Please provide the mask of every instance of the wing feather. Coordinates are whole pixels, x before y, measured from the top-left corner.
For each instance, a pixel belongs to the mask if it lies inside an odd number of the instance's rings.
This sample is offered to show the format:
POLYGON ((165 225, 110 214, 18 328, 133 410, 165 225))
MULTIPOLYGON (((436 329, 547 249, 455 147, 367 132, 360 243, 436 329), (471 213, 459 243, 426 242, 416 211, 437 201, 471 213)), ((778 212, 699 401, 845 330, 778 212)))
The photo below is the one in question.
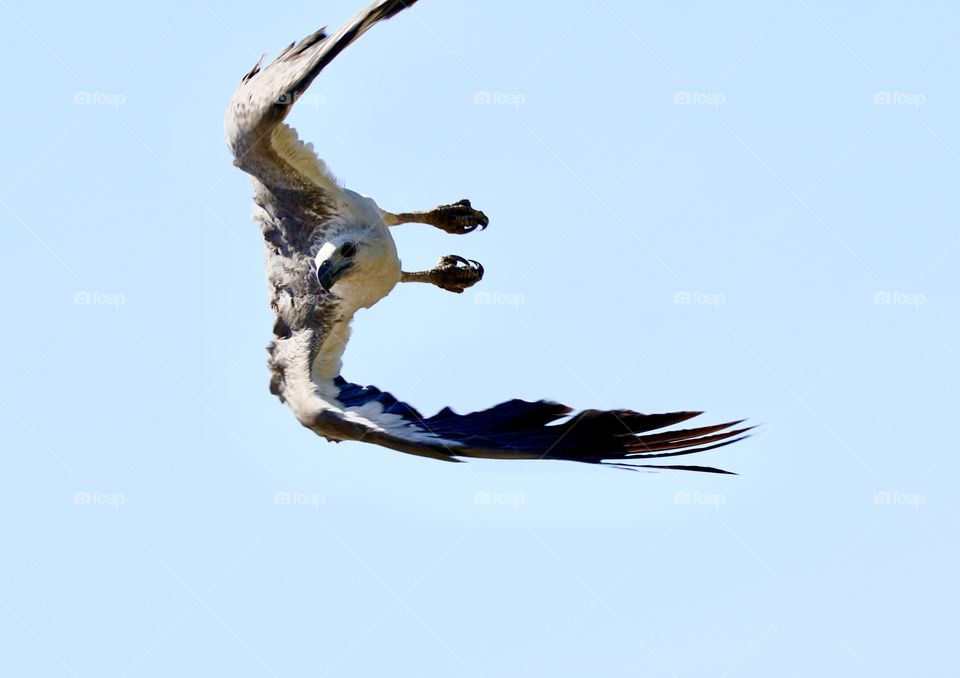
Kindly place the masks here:
POLYGON ((228 109, 225 122, 226 139, 236 165, 273 190, 305 192, 322 202, 325 194, 334 193, 333 198, 326 196, 326 202, 333 203, 340 198, 335 180, 309 146, 301 143, 292 128, 282 123, 296 102, 327 64, 375 23, 388 18, 414 4, 417 0, 379 0, 361 11, 330 36, 320 29, 286 48, 267 67, 262 67, 263 57, 243 78, 228 109))
POLYGON ((337 394, 327 399, 322 410, 302 423, 332 439, 364 441, 408 453, 451 461, 467 458, 532 459, 564 460, 632 468, 657 468, 729 473, 713 467, 646 464, 646 460, 691 454, 718 448, 745 438, 752 427, 738 427, 742 420, 701 427, 666 431, 659 430, 698 416, 700 412, 644 414, 628 410, 586 410, 572 415, 569 407, 555 402, 511 400, 485 410, 461 415, 447 407, 431 417, 423 417, 416 409, 373 386, 362 387, 338 377, 333 384, 337 394))

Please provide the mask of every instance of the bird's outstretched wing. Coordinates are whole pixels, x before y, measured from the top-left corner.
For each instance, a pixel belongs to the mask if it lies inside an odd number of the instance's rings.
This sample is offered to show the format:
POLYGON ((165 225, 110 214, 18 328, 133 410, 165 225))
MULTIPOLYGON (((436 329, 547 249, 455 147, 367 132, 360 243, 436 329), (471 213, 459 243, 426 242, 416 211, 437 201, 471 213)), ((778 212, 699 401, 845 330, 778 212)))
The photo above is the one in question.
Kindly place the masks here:
MULTIPOLYGON (((339 377, 330 381, 318 377, 314 366, 325 359, 321 345, 334 320, 331 303, 318 303, 305 241, 290 224, 307 228, 332 220, 349 200, 311 148, 301 143, 293 130, 283 122, 290 109, 324 67, 368 28, 414 4, 415 0, 380 0, 367 7, 329 37, 321 30, 290 46, 262 70, 260 62, 244 77, 230 105, 225 125, 227 141, 238 165, 268 190, 256 198, 264 208, 265 236, 270 243, 268 267, 275 290, 274 308, 281 312, 274 330, 278 338, 271 347, 272 391, 286 401, 302 424, 330 440, 359 440, 408 453, 450 461, 463 458, 550 459, 614 465, 629 468, 663 468, 725 473, 713 467, 648 463, 653 459, 663 459, 713 449, 742 439, 748 429, 735 422, 682 430, 655 431, 675 425, 700 414, 696 411, 646 415, 626 410, 573 412, 559 403, 512 400, 483 411, 460 415, 447 408, 429 418, 376 387, 360 387, 339 377)), ((334 362, 338 363, 346 333, 336 334, 334 362)))
POLYGON ((340 196, 336 183, 313 153, 312 148, 300 142, 294 130, 283 123, 291 108, 322 70, 344 49, 377 22, 390 17, 414 4, 417 0, 378 0, 360 12, 330 36, 322 29, 285 48, 267 67, 260 68, 264 57, 244 76, 228 108, 225 123, 226 140, 235 158, 235 165, 252 175, 273 191, 308 192, 319 207, 325 197, 328 202, 335 202, 340 196))
POLYGON ((372 386, 361 387, 337 377, 322 408, 313 410, 304 425, 332 439, 364 441, 407 453, 452 461, 462 458, 530 459, 566 460, 630 468, 655 468, 727 473, 717 468, 693 465, 651 464, 650 460, 685 455, 722 447, 743 438, 750 427, 738 427, 739 421, 695 428, 651 432, 678 424, 697 416, 700 412, 678 412, 662 414, 643 414, 627 410, 585 410, 572 415, 569 407, 554 402, 511 400, 482 411, 461 415, 447 408, 430 417, 424 417, 413 407, 372 386))

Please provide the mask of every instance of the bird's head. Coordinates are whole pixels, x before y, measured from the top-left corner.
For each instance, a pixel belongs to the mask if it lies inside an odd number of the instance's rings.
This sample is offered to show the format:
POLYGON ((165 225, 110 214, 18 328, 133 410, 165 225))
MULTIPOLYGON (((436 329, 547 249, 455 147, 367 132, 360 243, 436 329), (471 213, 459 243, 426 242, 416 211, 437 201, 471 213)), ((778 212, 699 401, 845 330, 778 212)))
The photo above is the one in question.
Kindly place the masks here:
POLYGON ((321 287, 354 308, 365 308, 371 306, 389 293, 400 280, 400 263, 392 237, 383 229, 358 227, 349 229, 332 237, 321 246, 315 258, 317 279, 321 287))

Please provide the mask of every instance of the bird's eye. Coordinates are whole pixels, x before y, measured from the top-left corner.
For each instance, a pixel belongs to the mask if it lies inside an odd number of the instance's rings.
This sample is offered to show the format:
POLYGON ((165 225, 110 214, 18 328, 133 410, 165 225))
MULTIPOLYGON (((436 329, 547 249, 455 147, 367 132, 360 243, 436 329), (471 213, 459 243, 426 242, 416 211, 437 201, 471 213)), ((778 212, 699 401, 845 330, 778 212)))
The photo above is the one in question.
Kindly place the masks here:
POLYGON ((340 254, 344 257, 350 258, 354 256, 357 251, 357 245, 353 242, 345 242, 340 248, 340 254))

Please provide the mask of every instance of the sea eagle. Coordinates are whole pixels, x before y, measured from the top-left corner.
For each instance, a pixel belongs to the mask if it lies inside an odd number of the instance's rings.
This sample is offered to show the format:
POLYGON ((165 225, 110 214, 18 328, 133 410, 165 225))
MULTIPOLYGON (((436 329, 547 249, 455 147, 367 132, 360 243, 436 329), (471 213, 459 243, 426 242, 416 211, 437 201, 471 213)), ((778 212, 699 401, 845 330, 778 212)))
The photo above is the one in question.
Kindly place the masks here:
POLYGON ((457 294, 483 278, 483 268, 476 262, 457 256, 443 256, 431 271, 404 272, 389 227, 412 222, 427 224, 457 235, 485 228, 489 219, 466 199, 426 211, 393 214, 380 208, 373 200, 342 187, 314 152, 283 119, 322 70, 344 49, 376 23, 409 8, 417 0, 381 0, 370 5, 329 36, 322 28, 288 47, 264 68, 262 58, 243 78, 228 108, 225 123, 226 139, 236 166, 249 175, 254 191, 254 218, 260 223, 266 247, 266 271, 275 319, 268 359, 271 391, 289 406, 301 424, 330 441, 359 440, 407 453, 448 461, 476 458, 568 460, 633 468, 658 468, 726 472, 712 467, 647 463, 652 460, 710 450, 740 440, 748 429, 739 421, 687 429, 653 432, 688 420, 701 413, 689 411, 647 415, 628 410, 586 410, 573 414, 571 408, 555 402, 511 400, 482 411, 461 415, 447 407, 429 418, 377 387, 352 384, 341 376, 341 361, 355 312, 378 303, 400 282, 426 282, 457 294))

